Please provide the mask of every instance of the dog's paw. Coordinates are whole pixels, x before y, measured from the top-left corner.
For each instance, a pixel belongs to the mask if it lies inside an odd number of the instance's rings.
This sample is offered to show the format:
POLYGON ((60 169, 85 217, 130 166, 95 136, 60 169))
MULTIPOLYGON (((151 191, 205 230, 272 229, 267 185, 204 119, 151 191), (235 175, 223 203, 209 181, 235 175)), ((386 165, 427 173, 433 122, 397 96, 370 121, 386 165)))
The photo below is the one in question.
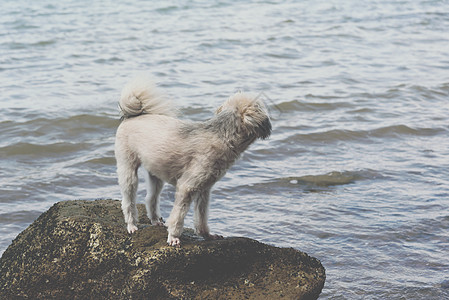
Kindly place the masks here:
POLYGON ((165 223, 162 217, 161 217, 157 219, 152 220, 154 219, 151 220, 151 224, 155 226, 165 226, 165 223))
POLYGON ((169 235, 167 241, 167 242, 169 246, 180 247, 181 245, 181 243, 180 238, 176 237, 171 237, 173 236, 169 235))
POLYGON ((134 226, 136 225, 130 223, 129 225, 128 223, 127 229, 129 234, 131 234, 137 231, 138 230, 137 226, 134 226))
POLYGON ((204 234, 202 235, 205 240, 217 240, 224 239, 224 237, 220 235, 215 234, 211 234, 207 233, 209 234, 204 234))

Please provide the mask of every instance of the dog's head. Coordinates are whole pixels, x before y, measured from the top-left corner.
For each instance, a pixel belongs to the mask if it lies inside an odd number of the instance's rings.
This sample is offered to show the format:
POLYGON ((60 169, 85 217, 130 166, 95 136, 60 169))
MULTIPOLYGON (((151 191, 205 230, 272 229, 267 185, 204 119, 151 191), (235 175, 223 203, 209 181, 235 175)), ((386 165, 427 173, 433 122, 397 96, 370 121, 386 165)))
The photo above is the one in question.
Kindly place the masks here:
POLYGON ((268 112, 262 100, 258 97, 254 95, 239 92, 230 97, 226 102, 217 109, 216 113, 217 115, 223 112, 231 113, 232 112, 235 118, 236 126, 245 134, 256 138, 265 139, 270 136, 272 128, 268 112))

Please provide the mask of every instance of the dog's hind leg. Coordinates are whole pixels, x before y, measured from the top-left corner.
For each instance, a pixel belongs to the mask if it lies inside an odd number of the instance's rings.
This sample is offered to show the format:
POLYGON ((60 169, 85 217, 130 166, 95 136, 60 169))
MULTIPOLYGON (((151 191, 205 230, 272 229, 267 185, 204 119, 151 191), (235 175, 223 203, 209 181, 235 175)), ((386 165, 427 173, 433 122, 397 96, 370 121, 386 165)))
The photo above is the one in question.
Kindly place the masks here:
POLYGON ((210 234, 208 224, 208 215, 210 196, 210 189, 206 189, 201 191, 196 199, 194 204, 195 210, 194 219, 195 231, 198 235, 202 236, 206 239, 222 239, 223 237, 219 235, 214 235, 210 234))
POLYGON ((117 169, 119 185, 121 189, 122 199, 122 209, 127 227, 128 232, 131 233, 135 232, 137 230, 138 214, 136 203, 136 198, 138 185, 137 166, 135 167, 122 163, 118 162, 117 169))
POLYGON ((177 186, 177 190, 175 196, 175 200, 173 208, 167 221, 168 232, 168 236, 167 243, 172 246, 181 246, 180 237, 182 233, 184 224, 184 219, 190 207, 191 202, 196 195, 196 192, 181 184, 177 186))
POLYGON ((156 225, 163 226, 164 222, 160 214, 159 201, 159 196, 163 187, 164 182, 155 176, 148 172, 145 172, 145 179, 147 187, 147 194, 145 200, 147 213, 148 217, 151 221, 151 225, 156 225))

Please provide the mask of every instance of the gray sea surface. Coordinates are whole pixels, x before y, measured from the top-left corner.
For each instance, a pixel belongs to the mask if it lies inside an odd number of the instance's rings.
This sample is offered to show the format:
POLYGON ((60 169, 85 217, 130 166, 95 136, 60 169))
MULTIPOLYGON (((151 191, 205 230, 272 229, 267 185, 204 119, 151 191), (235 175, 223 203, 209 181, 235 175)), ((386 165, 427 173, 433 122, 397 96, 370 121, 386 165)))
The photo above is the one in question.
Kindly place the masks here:
MULTIPOLYGON (((273 245, 298 249, 320 259, 327 271, 327 280, 320 299, 449 299, 449 2, 432 0, 302 1, 80 1, 6 0, 0 2, 0 255, 20 232, 58 200, 120 198, 113 151, 115 131, 120 122, 117 105, 121 89, 128 80, 140 73, 151 74, 179 108, 182 118, 199 121, 209 119, 216 108, 233 93, 240 90, 258 93, 266 100, 272 116, 273 132, 271 139, 256 142, 216 186, 212 195, 210 225, 212 232, 226 236, 245 236, 273 245)), ((172 207, 174 189, 167 185, 162 194, 161 212, 166 219, 172 207)), ((145 193, 142 185, 138 201, 142 203, 145 193)), ((191 212, 185 224, 192 227, 191 212)))

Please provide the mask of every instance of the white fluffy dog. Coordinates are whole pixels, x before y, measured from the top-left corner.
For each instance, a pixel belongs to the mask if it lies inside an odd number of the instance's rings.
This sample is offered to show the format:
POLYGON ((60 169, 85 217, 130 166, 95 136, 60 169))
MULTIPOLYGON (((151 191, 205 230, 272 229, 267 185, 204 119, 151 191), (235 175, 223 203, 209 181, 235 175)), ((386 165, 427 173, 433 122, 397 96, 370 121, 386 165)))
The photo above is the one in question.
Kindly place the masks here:
POLYGON ((136 205, 136 198, 138 183, 137 171, 140 166, 145 167, 147 187, 146 206, 148 216, 152 224, 163 225, 159 209, 159 196, 165 181, 176 186, 175 203, 167 221, 168 233, 168 245, 180 246, 180 237, 183 230, 184 219, 192 202, 194 203, 194 224, 196 233, 207 239, 215 239, 223 237, 210 234, 207 222, 208 208, 211 188, 227 171, 245 149, 258 138, 265 139, 271 134, 271 123, 265 106, 261 100, 249 94, 239 93, 232 96, 219 107, 212 118, 204 122, 190 122, 177 119, 174 108, 157 90, 155 85, 146 78, 138 78, 125 85, 121 95, 120 104, 123 120, 117 130, 115 148, 117 164, 118 179, 122 195, 122 209, 129 234, 137 230, 138 215, 136 205))

